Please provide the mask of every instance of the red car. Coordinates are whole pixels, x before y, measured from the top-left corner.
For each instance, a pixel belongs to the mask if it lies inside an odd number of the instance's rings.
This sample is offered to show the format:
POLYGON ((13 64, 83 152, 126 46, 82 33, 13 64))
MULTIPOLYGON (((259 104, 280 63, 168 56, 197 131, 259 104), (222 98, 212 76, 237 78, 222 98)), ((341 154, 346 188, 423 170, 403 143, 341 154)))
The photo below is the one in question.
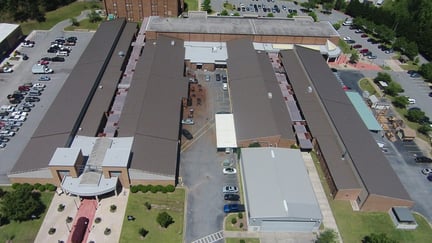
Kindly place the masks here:
POLYGON ((370 52, 369 51, 366 47, 365 49, 361 49, 359 52, 363 54, 364 53, 370 52))
POLYGON ((362 34, 361 37, 363 38, 367 38, 369 36, 366 34, 362 34))
POLYGON ((358 49, 362 48, 362 45, 358 44, 351 46, 356 49, 358 49))
POLYGON ((49 63, 49 61, 45 60, 40 60, 38 63, 42 65, 48 65, 49 63))
POLYGON ((19 86, 18 89, 20 91, 26 91, 30 90, 30 87, 22 85, 23 86, 19 86))

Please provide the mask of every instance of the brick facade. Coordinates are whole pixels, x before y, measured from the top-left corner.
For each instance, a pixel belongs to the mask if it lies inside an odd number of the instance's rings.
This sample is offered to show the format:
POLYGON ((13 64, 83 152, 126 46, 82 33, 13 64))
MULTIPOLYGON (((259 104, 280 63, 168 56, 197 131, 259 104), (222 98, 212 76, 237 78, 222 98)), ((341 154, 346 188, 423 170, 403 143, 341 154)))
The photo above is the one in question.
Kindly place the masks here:
POLYGON ((123 17, 127 20, 133 22, 138 22, 142 21, 144 17, 152 16, 175 17, 181 13, 183 9, 183 0, 104 0, 103 2, 107 15, 112 14, 118 17, 123 17))

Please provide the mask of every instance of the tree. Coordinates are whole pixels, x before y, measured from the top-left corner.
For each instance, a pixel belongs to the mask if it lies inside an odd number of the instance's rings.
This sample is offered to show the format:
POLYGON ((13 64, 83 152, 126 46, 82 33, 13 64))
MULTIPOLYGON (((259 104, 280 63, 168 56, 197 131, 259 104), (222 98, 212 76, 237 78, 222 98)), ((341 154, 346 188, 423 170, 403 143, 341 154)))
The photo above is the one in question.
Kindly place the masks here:
POLYGON ((73 26, 79 26, 80 24, 76 18, 70 18, 70 21, 73 26))
POLYGON ((267 17, 274 17, 274 14, 273 13, 269 13, 268 12, 267 17))
POLYGON ((225 9, 223 9, 220 14, 222 16, 228 16, 228 11, 225 9))
POLYGON ((90 22, 93 23, 94 23, 98 22, 102 20, 101 16, 93 10, 86 16, 88 17, 90 22))
POLYGON ((374 82, 377 83, 379 81, 383 81, 387 83, 391 83, 392 82, 392 78, 391 78, 390 74, 383 72, 378 72, 377 76, 374 78, 374 82))
POLYGON ((145 237, 148 233, 149 231, 142 227, 142 228, 139 229, 139 234, 143 237, 145 237))
POLYGON ((409 121, 414 122, 419 122, 425 118, 425 112, 422 111, 417 109, 409 109, 406 116, 409 121))
POLYGON ((353 52, 350 57, 350 58, 349 62, 352 63, 357 63, 359 59, 359 56, 357 52, 353 52))
POLYGON ((393 102, 393 105, 399 108, 406 108, 406 107, 409 103, 408 98, 404 96, 398 96, 394 98, 392 104, 393 102))
POLYGON ((204 0, 203 4, 202 5, 202 10, 208 12, 206 13, 210 13, 212 12, 211 5, 211 0, 204 0))
POLYGON ((32 192, 31 187, 21 186, 15 190, 7 193, 3 197, 1 203, 1 211, 2 215, 10 220, 21 222, 30 219, 32 215, 39 215, 44 210, 44 206, 40 199, 40 194, 32 192))
POLYGON ((157 217, 157 221, 161 227, 166 228, 171 224, 174 223, 173 218, 166 212, 160 212, 157 217))
POLYGON ((307 15, 313 18, 314 22, 317 22, 318 20, 318 18, 315 12, 311 12, 307 15))
POLYGON ((428 124, 425 124, 421 125, 418 129, 419 132, 426 135, 430 132, 432 131, 432 129, 430 125, 428 124))
POLYGON ((403 92, 404 91, 399 83, 395 82, 390 82, 387 87, 384 88, 384 93, 385 93, 391 96, 395 96, 399 93, 403 92))
POLYGON ((373 233, 369 235, 364 237, 362 242, 365 243, 397 243, 399 242, 390 238, 384 233, 376 234, 377 233, 373 233))
POLYGON ((334 3, 332 2, 327 2, 322 5, 324 10, 329 11, 331 11, 333 9, 334 5, 334 3))
POLYGON ((339 23, 334 23, 333 26, 335 29, 335 30, 339 30, 341 26, 341 24, 339 23))
POLYGON ((336 243, 337 235, 335 231, 331 229, 328 229, 319 234, 318 239, 317 237, 316 243, 336 243))
POLYGON ((428 81, 431 82, 432 80, 432 63, 425 63, 427 64, 422 64, 419 69, 419 73, 428 81))
POLYGON ((235 16, 240 16, 240 13, 239 12, 235 12, 234 15, 235 16))
POLYGON ((336 10, 340 10, 345 8, 346 6, 346 1, 344 0, 336 0, 334 8, 336 10))

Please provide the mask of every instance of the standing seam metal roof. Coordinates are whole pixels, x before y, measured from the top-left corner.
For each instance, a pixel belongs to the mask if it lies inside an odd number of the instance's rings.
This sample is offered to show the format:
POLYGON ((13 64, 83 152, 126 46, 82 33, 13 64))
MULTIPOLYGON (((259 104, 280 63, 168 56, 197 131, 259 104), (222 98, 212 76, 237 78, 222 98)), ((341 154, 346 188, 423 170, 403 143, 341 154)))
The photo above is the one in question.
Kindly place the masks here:
POLYGON ((74 135, 73 133, 79 123, 87 104, 91 101, 92 95, 92 90, 97 86, 120 35, 126 22, 123 18, 112 21, 107 21, 102 23, 85 50, 50 107, 12 170, 14 172, 27 171, 47 167, 50 160, 56 148, 66 146, 69 141, 74 135))
POLYGON ((173 176, 177 174, 177 162, 179 133, 182 102, 182 97, 187 97, 188 81, 183 75, 184 71, 184 63, 185 51, 182 40, 161 36, 156 41, 148 40, 136 69, 126 100, 124 111, 119 122, 119 136, 134 136, 133 153, 131 168, 152 172, 157 174, 173 176))
POLYGON ((232 106, 236 127, 237 140, 252 139, 271 136, 283 136, 289 139, 295 139, 291 127, 292 123, 286 109, 282 110, 278 105, 283 103, 282 94, 280 90, 273 70, 268 58, 265 54, 259 56, 254 49, 251 40, 247 39, 240 39, 227 42, 228 54, 228 68, 230 83, 230 93, 232 102, 232 106), (269 99, 269 92, 272 92, 272 99, 269 99))
POLYGON ((371 135, 346 95, 340 87, 340 85, 322 58, 320 53, 306 48, 296 47, 296 51, 321 100, 337 131, 338 136, 340 137, 361 179, 369 193, 406 200, 412 200, 387 160, 371 135))

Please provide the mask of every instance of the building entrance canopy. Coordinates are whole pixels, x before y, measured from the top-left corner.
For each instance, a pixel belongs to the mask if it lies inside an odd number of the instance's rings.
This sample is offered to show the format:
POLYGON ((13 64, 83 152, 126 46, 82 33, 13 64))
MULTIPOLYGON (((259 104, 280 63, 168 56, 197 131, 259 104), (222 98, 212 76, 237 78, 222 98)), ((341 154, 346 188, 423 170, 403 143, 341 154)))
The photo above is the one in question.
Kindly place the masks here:
POLYGON ((118 182, 118 177, 105 178, 100 172, 88 172, 77 178, 74 178, 70 176, 66 176, 61 186, 66 193, 70 193, 74 195, 81 196, 98 196, 115 190, 118 182), (87 184, 83 182, 84 176, 90 176, 94 178, 98 177, 99 179, 98 183, 94 184, 94 183, 87 184))

